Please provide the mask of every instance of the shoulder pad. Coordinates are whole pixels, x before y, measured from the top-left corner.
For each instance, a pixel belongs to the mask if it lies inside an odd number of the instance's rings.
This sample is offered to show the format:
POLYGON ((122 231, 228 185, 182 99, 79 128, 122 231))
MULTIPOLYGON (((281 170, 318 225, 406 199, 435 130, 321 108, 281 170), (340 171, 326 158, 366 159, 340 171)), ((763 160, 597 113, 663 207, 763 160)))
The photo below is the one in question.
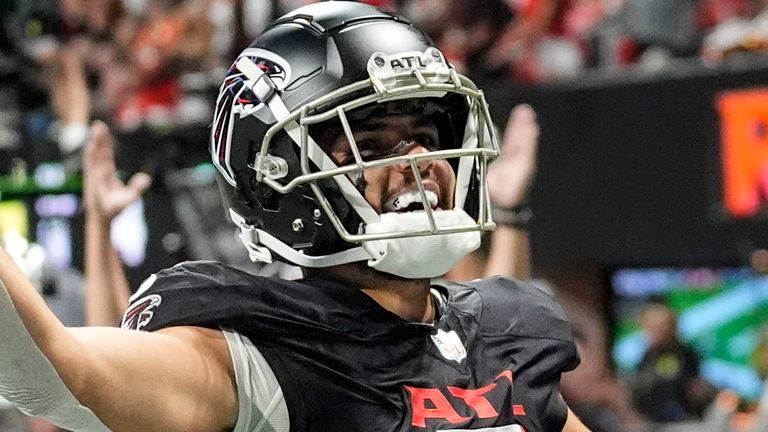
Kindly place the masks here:
POLYGON ((531 284, 507 277, 496 276, 491 278, 473 281, 465 284, 475 289, 482 299, 482 318, 484 331, 490 334, 501 334, 531 337, 546 337, 570 342, 572 338, 572 332, 568 318, 554 298, 550 294, 531 284))
POLYGON ((194 261, 181 263, 152 275, 143 282, 138 290, 130 297, 130 304, 122 320, 121 327, 136 330, 152 330, 195 317, 206 318, 219 309, 232 309, 237 300, 235 295, 243 291, 238 288, 247 287, 251 293, 261 288, 268 288, 275 283, 272 279, 255 276, 213 261, 194 261), (223 290, 230 296, 221 296, 223 290), (172 302, 173 306, 169 305, 167 299, 172 302))

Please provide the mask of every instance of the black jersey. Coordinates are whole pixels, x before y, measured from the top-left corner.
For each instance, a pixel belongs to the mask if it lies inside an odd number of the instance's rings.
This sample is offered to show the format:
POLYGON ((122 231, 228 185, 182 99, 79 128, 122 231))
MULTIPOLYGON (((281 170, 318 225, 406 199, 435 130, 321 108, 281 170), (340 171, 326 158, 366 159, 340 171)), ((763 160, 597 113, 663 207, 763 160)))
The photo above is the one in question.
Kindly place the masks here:
POLYGON ((284 393, 290 417, 291 432, 370 431, 432 431, 476 429, 506 431, 562 431, 567 410, 559 392, 560 374, 577 366, 578 357, 565 316, 551 297, 539 289, 507 278, 496 278, 464 284, 444 283, 434 286, 445 300, 438 321, 433 325, 409 322, 384 309, 364 293, 334 281, 312 278, 294 281, 258 277, 212 262, 188 262, 160 272, 141 288, 125 315, 123 327, 151 331, 171 326, 187 325, 232 329, 247 337, 261 352, 273 370, 284 393))

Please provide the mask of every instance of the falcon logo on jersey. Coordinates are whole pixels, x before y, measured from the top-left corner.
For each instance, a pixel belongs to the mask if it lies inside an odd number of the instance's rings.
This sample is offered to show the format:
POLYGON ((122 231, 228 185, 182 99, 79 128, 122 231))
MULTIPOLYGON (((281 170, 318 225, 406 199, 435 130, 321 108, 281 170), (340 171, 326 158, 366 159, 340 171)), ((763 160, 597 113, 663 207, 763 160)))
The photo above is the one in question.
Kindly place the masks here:
POLYGON ((231 185, 235 185, 234 173, 230 165, 230 147, 233 129, 234 118, 235 114, 241 118, 251 115, 265 106, 250 89, 255 83, 248 79, 237 67, 237 60, 243 57, 247 57, 269 77, 277 90, 283 90, 291 78, 291 70, 287 61, 272 52, 256 48, 246 48, 230 68, 225 79, 220 88, 216 104, 213 122, 211 130, 211 155, 214 163, 224 177, 231 185))
POLYGON ((161 304, 162 300, 161 296, 157 294, 153 294, 142 298, 133 303, 128 309, 125 314, 122 321, 121 327, 125 329, 140 330, 145 327, 150 322, 154 315, 154 309, 161 304))
POLYGON ((466 350, 462 342, 457 333, 453 330, 446 332, 438 328, 436 333, 430 336, 441 354, 445 359, 455 361, 459 363, 467 356, 466 350))

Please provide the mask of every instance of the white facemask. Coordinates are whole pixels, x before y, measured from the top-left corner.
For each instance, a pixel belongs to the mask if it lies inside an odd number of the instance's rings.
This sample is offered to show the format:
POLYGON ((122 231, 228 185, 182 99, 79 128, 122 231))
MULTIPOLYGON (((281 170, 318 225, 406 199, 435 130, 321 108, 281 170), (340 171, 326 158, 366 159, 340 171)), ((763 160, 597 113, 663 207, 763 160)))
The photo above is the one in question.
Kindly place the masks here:
MULTIPOLYGON (((368 261, 369 266, 379 271, 410 279, 431 278, 441 276, 446 273, 463 257, 480 246, 480 232, 476 231, 469 232, 409 237, 364 242, 363 247, 373 256, 379 257, 368 261)), ((366 233, 379 233, 416 230, 429 228, 429 221, 423 211, 402 213, 385 213, 380 215, 381 222, 367 224, 366 233)), ((459 209, 433 212, 436 225, 443 228, 466 225, 470 226, 477 223, 467 213, 459 209)))

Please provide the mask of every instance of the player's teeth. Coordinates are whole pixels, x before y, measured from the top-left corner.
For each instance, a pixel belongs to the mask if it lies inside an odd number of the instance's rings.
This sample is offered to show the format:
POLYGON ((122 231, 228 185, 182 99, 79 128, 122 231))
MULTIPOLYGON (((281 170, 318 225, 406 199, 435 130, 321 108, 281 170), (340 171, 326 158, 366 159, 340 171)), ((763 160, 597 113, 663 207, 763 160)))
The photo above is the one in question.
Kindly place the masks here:
MULTIPOLYGON (((385 205, 385 209, 388 211, 400 211, 407 208, 410 205, 415 202, 422 203, 421 195, 418 190, 413 190, 411 191, 405 192, 390 199, 385 205)), ((430 208, 436 207, 438 203, 438 198, 435 192, 428 190, 425 193, 427 197, 430 208)))

